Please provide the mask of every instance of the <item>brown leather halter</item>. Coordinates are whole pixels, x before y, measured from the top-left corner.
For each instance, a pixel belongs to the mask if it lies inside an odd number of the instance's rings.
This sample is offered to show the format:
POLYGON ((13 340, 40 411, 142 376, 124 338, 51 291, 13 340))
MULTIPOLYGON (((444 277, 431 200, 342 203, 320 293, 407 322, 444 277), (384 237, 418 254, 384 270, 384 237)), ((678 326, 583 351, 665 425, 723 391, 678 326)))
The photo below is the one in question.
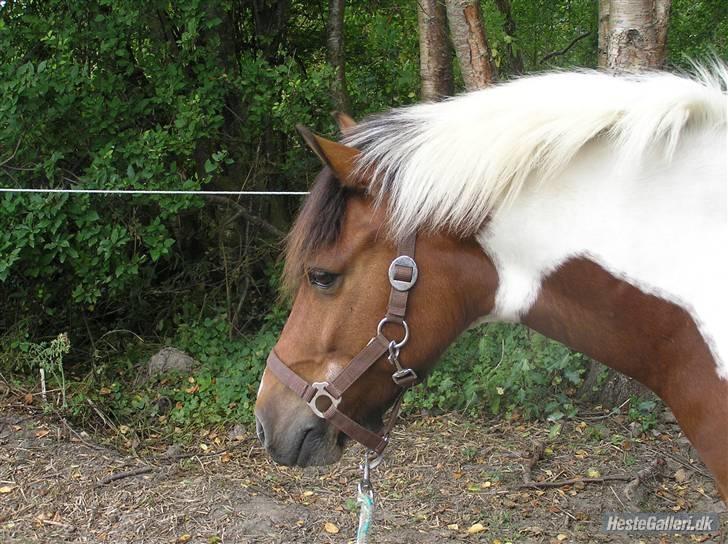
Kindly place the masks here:
POLYGON ((417 375, 412 368, 403 368, 399 361, 399 352, 409 339, 409 329, 405 319, 409 291, 416 283, 418 270, 414 260, 416 240, 416 234, 411 234, 398 246, 398 256, 391 263, 389 269, 389 277, 391 288, 387 311, 377 328, 377 333, 361 351, 329 382, 307 382, 286 365, 272 349, 267 361, 267 366, 280 381, 306 402, 311 410, 319 417, 327 420, 342 432, 363 445, 379 457, 388 443, 389 435, 399 413, 404 392, 419 380, 417 375), (338 410, 343 395, 348 388, 387 352, 389 361, 394 367, 392 378, 395 384, 402 388, 393 406, 389 421, 381 434, 371 431, 338 410), (398 324, 403 328, 404 336, 400 341, 391 340, 384 335, 382 329, 388 323, 398 324), (326 407, 319 408, 318 401, 322 398, 328 400, 330 404, 326 407))

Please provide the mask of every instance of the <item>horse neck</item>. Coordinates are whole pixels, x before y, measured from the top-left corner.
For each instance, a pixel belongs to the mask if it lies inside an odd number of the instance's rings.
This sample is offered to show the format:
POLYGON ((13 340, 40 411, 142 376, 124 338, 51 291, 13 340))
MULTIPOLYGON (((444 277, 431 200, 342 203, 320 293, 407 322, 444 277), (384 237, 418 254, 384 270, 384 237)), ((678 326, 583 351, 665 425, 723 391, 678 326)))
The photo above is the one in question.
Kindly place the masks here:
POLYGON ((643 292, 586 258, 577 258, 569 261, 544 279, 536 301, 521 321, 531 328, 636 379, 656 392, 673 411, 681 427, 715 477, 721 495, 728 505, 728 408, 728 381, 718 377, 716 362, 706 342, 691 316, 682 308, 666 300, 643 292))
POLYGON ((518 321, 640 381, 660 395, 673 410, 681 426, 717 478, 725 499, 728 494, 728 385, 728 351, 728 318, 724 309, 728 299, 728 278, 725 149, 700 139, 677 154, 669 168, 657 160, 651 168, 614 170, 612 157, 603 149, 591 148, 556 181, 529 189, 509 208, 494 218, 478 239, 495 264, 499 282, 493 318, 518 321))

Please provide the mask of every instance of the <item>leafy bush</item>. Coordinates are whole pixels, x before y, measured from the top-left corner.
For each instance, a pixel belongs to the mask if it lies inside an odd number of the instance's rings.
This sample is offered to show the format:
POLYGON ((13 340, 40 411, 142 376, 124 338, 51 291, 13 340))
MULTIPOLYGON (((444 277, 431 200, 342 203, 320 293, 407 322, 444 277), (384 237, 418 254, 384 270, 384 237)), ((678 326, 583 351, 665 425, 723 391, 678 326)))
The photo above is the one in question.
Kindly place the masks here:
POLYGON ((216 424, 226 420, 251 424, 253 420, 253 411, 259 382, 268 354, 276 342, 285 319, 286 311, 278 308, 267 316, 264 324, 257 334, 230 340, 230 331, 225 316, 207 318, 196 324, 183 324, 179 327, 176 345, 200 361, 201 368, 184 387, 160 388, 160 394, 169 396, 175 406, 169 418, 175 423, 216 424))
POLYGON ((527 417, 547 417, 553 421, 575 414, 574 404, 567 392, 574 393, 585 371, 587 359, 563 346, 521 326, 506 324, 490 324, 467 331, 446 353, 440 364, 427 379, 424 388, 418 388, 410 394, 408 401, 414 408, 476 412, 485 408, 495 413, 517 409, 527 417))

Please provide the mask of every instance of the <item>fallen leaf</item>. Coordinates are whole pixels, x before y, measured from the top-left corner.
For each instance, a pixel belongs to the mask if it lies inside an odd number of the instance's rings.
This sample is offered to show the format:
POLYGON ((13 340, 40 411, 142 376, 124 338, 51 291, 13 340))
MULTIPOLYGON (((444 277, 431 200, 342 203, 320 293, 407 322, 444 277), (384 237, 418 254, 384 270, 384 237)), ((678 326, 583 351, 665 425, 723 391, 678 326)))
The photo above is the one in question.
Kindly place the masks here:
POLYGON ((50 433, 50 431, 46 429, 42 429, 35 432, 35 436, 38 438, 42 438, 46 436, 50 433))
POLYGON ((492 482, 490 481, 486 481, 482 483, 481 484, 481 488, 482 488, 486 489, 491 487, 492 486, 492 482))
POLYGON ((179 536, 176 542, 180 544, 184 544, 190 541, 192 537, 190 534, 184 534, 180 536, 179 536))
POLYGON ((686 471, 682 468, 681 468, 676 471, 674 475, 674 479, 679 483, 683 483, 687 481, 688 479, 688 475, 686 471))
POLYGON ((565 534, 558 534, 556 538, 559 541, 563 541, 567 539, 569 537, 565 534))
POLYGON ((589 469, 587 472, 587 476, 590 478, 600 478, 601 476, 599 470, 593 469, 589 469))
POLYGON ((18 486, 4 486, 0 487, 0 494, 5 494, 10 493, 18 486))
POLYGON ((304 491, 302 495, 305 497, 308 497, 313 495, 314 493, 313 491, 307 490, 308 491, 304 491))
POLYGON ((28 393, 24 395, 24 402, 26 405, 30 405, 33 404, 33 395, 30 393, 28 393))
POLYGON ((467 533, 470 534, 476 534, 485 531, 485 527, 480 523, 474 523, 469 529, 468 527, 467 533))
POLYGON ((232 458, 230 454, 231 453, 226 452, 224 453, 223 453, 220 459, 221 463, 226 463, 230 462, 232 458))
POLYGON ((101 387, 99 390, 99 394, 103 396, 109 395, 112 392, 110 388, 106 387, 101 387))
POLYGON ((448 529, 456 531, 459 530, 459 526, 456 522, 455 524, 451 524, 447 525, 447 527, 448 529))
POLYGON ((326 533, 333 534, 338 534, 340 530, 336 525, 330 522, 326 522, 324 525, 324 529, 326 533))

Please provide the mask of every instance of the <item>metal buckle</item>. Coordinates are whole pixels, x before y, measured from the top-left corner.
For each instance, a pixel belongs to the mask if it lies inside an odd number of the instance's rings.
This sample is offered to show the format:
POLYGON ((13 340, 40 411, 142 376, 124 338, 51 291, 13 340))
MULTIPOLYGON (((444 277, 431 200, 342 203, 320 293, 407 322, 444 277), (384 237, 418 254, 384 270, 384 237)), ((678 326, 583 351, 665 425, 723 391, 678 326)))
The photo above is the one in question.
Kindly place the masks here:
POLYGON ((314 413, 314 414, 323 419, 326 419, 324 413, 320 411, 316 405, 317 398, 324 397, 329 399, 334 407, 338 407, 339 403, 341 402, 341 398, 334 398, 325 388, 329 385, 328 382, 315 382, 310 385, 316 392, 313 397, 308 403, 308 405, 314 413))
POLYGON ((392 374, 392 379, 395 384, 399 386, 406 382, 412 383, 418 380, 418 376, 414 370, 410 368, 405 368, 398 370, 392 374))
POLYGON ((401 255, 394 259, 390 265, 388 272, 389 280, 393 288, 399 291, 406 291, 412 288, 416 282, 418 275, 418 270, 415 260, 406 255, 401 255), (399 266, 411 268, 412 272, 412 276, 409 281, 395 280, 396 266, 399 266))

